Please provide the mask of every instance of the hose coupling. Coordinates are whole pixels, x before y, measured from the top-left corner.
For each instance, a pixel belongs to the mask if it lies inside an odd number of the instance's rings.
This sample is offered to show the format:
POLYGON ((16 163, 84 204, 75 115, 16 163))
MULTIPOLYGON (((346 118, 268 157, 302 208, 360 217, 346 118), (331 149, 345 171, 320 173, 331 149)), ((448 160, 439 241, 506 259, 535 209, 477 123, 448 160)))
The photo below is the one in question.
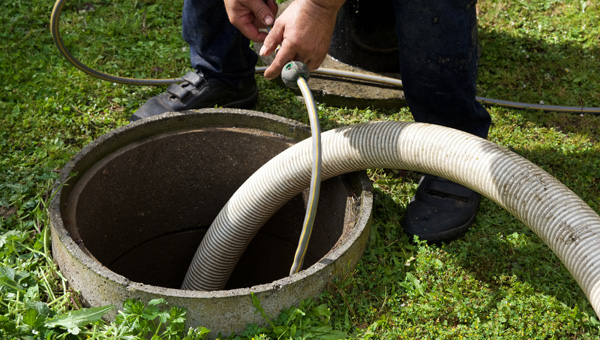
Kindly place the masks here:
POLYGON ((310 73, 307 65, 302 62, 298 61, 293 61, 286 64, 283 68, 281 73, 281 77, 285 85, 290 88, 294 89, 298 89, 299 87, 297 83, 299 77, 303 77, 306 80, 308 80, 310 76, 310 73))

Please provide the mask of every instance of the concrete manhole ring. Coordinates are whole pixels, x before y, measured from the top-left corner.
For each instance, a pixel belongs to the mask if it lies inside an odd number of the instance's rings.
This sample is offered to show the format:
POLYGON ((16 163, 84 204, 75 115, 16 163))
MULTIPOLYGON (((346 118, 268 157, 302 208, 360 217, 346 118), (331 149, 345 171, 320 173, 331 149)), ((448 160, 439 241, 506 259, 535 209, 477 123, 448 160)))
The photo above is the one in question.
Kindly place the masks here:
POLYGON ((304 269, 294 276, 287 276, 303 220, 306 195, 298 195, 277 212, 261 230, 248 247, 233 274, 226 290, 207 292, 178 289, 193 254, 206 229, 234 191, 260 166, 295 142, 310 137, 310 130, 303 124, 277 116, 254 111, 231 109, 205 109, 179 113, 170 113, 133 123, 110 132, 86 146, 64 168, 50 207, 53 256, 63 274, 88 306, 114 305, 118 307, 107 318, 113 319, 125 300, 132 297, 145 301, 157 298, 165 299, 169 305, 186 308, 188 312, 187 326, 209 328, 213 336, 241 331, 250 323, 264 324, 265 320, 255 310, 250 295, 253 291, 268 315, 276 315, 282 310, 321 293, 329 282, 353 269, 362 254, 369 234, 372 203, 371 185, 364 172, 350 173, 323 182, 317 217, 304 269))

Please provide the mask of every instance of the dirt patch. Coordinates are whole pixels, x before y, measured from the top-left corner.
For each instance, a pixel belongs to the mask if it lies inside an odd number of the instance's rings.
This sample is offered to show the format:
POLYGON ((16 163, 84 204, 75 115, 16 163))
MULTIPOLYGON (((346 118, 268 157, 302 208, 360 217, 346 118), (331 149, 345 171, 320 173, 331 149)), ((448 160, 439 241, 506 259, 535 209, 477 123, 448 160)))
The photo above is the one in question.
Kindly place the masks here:
POLYGON ((15 207, 10 207, 7 209, 3 208, 5 207, 0 207, 0 216, 4 217, 2 218, 7 218, 15 214, 16 214, 17 210, 15 207))

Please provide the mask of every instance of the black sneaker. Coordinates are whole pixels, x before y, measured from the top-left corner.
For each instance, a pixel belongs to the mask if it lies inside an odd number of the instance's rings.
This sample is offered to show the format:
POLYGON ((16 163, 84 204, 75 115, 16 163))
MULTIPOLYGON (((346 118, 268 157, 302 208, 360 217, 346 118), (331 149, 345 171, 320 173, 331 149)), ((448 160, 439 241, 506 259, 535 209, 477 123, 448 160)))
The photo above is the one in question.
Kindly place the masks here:
POLYGON ((191 71, 182 77, 184 81, 178 84, 172 84, 168 87, 167 92, 151 98, 134 113, 129 121, 134 121, 168 112, 175 112, 193 109, 206 108, 210 108, 216 105, 224 107, 250 109, 255 105, 258 97, 258 89, 253 77, 250 84, 241 89, 235 89, 225 84, 221 81, 217 79, 206 79, 200 71, 191 71))
POLYGON ((481 195, 463 186, 443 178, 425 174, 421 179, 415 195, 407 207, 403 221, 404 230, 411 236, 417 235, 422 240, 434 242, 450 241, 463 235, 474 221, 481 198, 481 195))

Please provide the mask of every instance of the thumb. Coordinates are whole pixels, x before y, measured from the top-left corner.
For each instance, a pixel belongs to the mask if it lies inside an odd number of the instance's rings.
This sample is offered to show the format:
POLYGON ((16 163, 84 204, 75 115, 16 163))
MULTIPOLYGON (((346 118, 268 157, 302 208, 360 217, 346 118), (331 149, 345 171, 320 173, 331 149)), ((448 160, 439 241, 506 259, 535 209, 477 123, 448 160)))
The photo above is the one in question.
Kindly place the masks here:
POLYGON ((264 25, 268 26, 272 26, 274 22, 274 15, 269 7, 263 0, 255 0, 249 2, 249 9, 254 13, 255 17, 259 19, 264 25))

